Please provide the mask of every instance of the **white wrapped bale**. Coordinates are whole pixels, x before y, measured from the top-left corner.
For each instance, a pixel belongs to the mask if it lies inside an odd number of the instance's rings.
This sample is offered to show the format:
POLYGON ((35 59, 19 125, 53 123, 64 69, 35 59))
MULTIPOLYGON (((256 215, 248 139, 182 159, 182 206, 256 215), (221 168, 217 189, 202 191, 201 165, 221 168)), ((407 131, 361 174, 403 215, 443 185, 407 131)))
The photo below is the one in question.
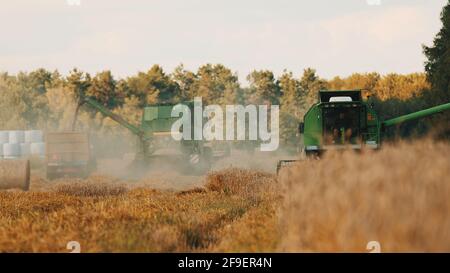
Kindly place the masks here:
POLYGON ((0 144, 4 144, 9 142, 9 131, 0 131, 0 144))
POLYGON ((28 131, 25 131, 25 142, 28 143, 38 143, 43 142, 43 132, 39 130, 32 130, 28 131))
POLYGON ((30 154, 33 155, 44 156, 45 154, 45 143, 39 142, 41 143, 31 143, 30 148, 30 154))
POLYGON ((19 143, 23 143, 25 139, 25 136, 24 131, 10 131, 9 134, 9 143, 12 144, 19 143))
POLYGON ((20 143, 20 155, 23 156, 29 156, 31 152, 31 144, 29 143, 20 143))
POLYGON ((3 156, 3 145, 4 144, 0 143, 0 158, 4 157, 3 156))
POLYGON ((5 143, 7 144, 3 144, 3 154, 4 158, 16 158, 20 156, 20 144, 16 143, 5 143))

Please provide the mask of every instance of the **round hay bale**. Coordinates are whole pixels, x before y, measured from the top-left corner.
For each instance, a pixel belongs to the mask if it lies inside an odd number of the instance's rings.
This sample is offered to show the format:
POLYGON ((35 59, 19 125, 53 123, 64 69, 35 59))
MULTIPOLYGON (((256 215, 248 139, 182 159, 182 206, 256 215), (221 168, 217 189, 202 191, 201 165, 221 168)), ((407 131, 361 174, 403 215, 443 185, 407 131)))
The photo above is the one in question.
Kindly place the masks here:
POLYGON ((26 191, 29 190, 30 182, 30 165, 29 160, 0 160, 0 189, 10 189, 19 188, 26 191))
POLYGON ((31 144, 29 143, 20 143, 20 155, 23 156, 29 156, 31 152, 31 144))
POLYGON ((30 151, 31 155, 45 156, 45 143, 41 142, 39 143, 31 143, 30 146, 30 151))
POLYGON ((9 131, 0 131, 0 144, 4 144, 9 142, 9 131))
POLYGON ((25 136, 24 131, 10 131, 9 134, 9 143, 12 144, 19 143, 23 143, 25 139, 25 136))
POLYGON ((3 144, 3 156, 6 158, 15 158, 20 156, 20 144, 16 143, 5 143, 7 144, 3 144))
POLYGON ((25 142, 28 143, 38 143, 43 142, 43 132, 39 130, 32 130, 28 131, 25 131, 25 142))

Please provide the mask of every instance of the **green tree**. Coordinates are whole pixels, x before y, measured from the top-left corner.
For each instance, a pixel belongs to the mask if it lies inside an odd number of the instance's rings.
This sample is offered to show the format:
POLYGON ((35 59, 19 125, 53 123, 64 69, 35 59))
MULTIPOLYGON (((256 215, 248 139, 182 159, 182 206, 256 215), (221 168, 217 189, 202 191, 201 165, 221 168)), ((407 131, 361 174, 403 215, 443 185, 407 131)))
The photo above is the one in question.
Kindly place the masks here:
POLYGON ((278 81, 279 83, 280 91, 282 95, 280 100, 281 108, 284 111, 289 112, 298 118, 297 114, 299 109, 298 108, 300 105, 301 92, 300 85, 298 80, 294 78, 292 72, 283 71, 284 72, 278 81))
POLYGON ((47 118, 49 114, 48 103, 47 99, 45 95, 46 89, 46 84, 52 81, 50 73, 42 69, 29 73, 20 72, 15 79, 18 86, 21 98, 26 106, 25 111, 22 112, 22 117, 26 120, 27 128, 45 128, 47 118))
POLYGON ((120 105, 121 98, 119 98, 116 92, 116 82, 113 77, 110 71, 104 71, 97 74, 92 79, 90 85, 86 91, 86 95, 94 98, 100 103, 109 109, 113 109, 120 105))
MULTIPOLYGON (((79 112, 81 105, 79 104, 80 98, 86 96, 87 91, 91 84, 91 78, 89 74, 78 70, 78 69, 74 68, 73 70, 69 72, 69 76, 66 78, 66 82, 65 86, 70 93, 70 95, 73 99, 76 106, 74 113, 72 118, 73 118, 70 130, 75 130, 76 122, 80 119, 79 112)), ((90 110, 90 117, 94 116, 95 112, 92 110, 90 110)), ((67 89, 63 89, 63 91, 65 90, 67 89)))
POLYGON ((441 29, 434 39, 433 45, 429 47, 424 46, 424 53, 428 59, 425 64, 425 68, 429 81, 431 82, 434 93, 435 101, 444 102, 450 101, 450 2, 448 2, 441 12, 441 20, 443 25, 441 29))
POLYGON ((69 87, 60 85, 54 87, 48 88, 45 95, 47 99, 48 103, 49 111, 49 116, 47 120, 47 128, 54 130, 70 130, 72 125, 75 111, 77 107, 77 104, 71 91, 69 87))
POLYGON ((195 90, 195 96, 199 96, 202 97, 204 102, 208 104, 214 103, 225 104, 235 104, 237 97, 237 93, 239 89, 239 85, 238 78, 231 70, 220 64, 213 65, 211 64, 207 64, 202 66, 198 69, 197 76, 198 79, 195 90))
POLYGON ((425 90, 429 90, 430 87, 425 75, 422 73, 415 73, 404 75, 394 73, 390 73, 382 77, 378 80, 376 85, 373 89, 373 94, 382 100, 395 99, 407 100, 415 96, 421 95, 425 90))
POLYGON ((195 95, 195 88, 197 80, 198 80, 196 74, 192 72, 185 69, 182 63, 180 65, 176 67, 171 75, 172 80, 177 84, 179 91, 178 97, 177 99, 178 101, 182 101, 193 100, 193 99, 195 95))
POLYGON ((154 65, 150 70, 145 73, 139 72, 137 76, 129 78, 127 82, 130 89, 131 94, 137 97, 140 102, 140 106, 144 106, 148 104, 161 103, 173 103, 178 96, 179 90, 177 85, 163 70, 159 65, 154 65))
POLYGON ((259 71, 255 70, 246 77, 251 86, 246 90, 247 92, 246 96, 249 103, 260 104, 265 102, 269 102, 278 106, 280 98, 280 89, 279 85, 274 76, 273 72, 266 70, 261 70, 259 71))
POLYGON ((371 73, 365 73, 363 74, 359 73, 355 73, 346 78, 343 79, 339 77, 334 78, 327 83, 327 89, 332 90, 342 90, 363 89, 367 91, 367 95, 375 95, 375 88, 377 84, 381 77, 379 73, 373 72, 371 73))
POLYGON ((91 78, 89 74, 78 70, 79 69, 75 68, 71 71, 70 71, 68 76, 66 79, 66 85, 73 94, 74 98, 78 100, 80 96, 85 96, 87 91, 91 84, 91 78))
POLYGON ((299 83, 300 87, 302 91, 301 95, 302 95, 300 100, 301 106, 300 115, 303 116, 306 112, 317 100, 318 96, 318 92, 323 89, 326 89, 327 85, 325 80, 319 78, 316 74, 316 70, 311 68, 304 69, 304 71, 299 83))
POLYGON ((9 130, 18 129, 24 129, 27 125, 27 121, 24 119, 23 114, 27 109, 27 105, 23 99, 21 90, 14 77, 10 76, 6 73, 2 73, 0 79, 0 94, 1 98, 0 101, 0 128, 9 130))
POLYGON ((53 81, 52 77, 52 73, 42 68, 33 71, 29 74, 30 82, 34 90, 40 94, 44 94, 46 92, 47 88, 52 82, 53 81))
MULTIPOLYGON (((427 77, 432 86, 432 91, 424 94, 424 98, 432 105, 450 102, 450 1, 444 7, 441 13, 442 28, 436 36, 433 43, 433 46, 429 47, 424 46, 424 52, 428 60, 425 62, 425 70, 427 74, 427 77)), ((450 113, 447 112, 439 117, 434 118, 436 126, 440 126, 436 133, 440 137, 450 138, 450 113)))
POLYGON ((282 95, 280 101, 280 136, 282 143, 287 144, 294 144, 299 141, 296 137, 298 124, 301 120, 300 113, 300 105, 301 93, 300 84, 298 80, 294 78, 292 72, 283 71, 284 72, 278 81, 282 95))

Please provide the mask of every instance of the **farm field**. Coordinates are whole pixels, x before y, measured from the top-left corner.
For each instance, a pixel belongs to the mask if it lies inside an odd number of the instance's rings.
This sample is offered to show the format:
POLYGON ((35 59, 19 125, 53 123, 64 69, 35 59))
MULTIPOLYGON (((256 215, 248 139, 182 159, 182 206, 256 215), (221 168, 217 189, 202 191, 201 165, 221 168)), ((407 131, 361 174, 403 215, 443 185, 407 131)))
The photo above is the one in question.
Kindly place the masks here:
POLYGON ((154 190, 155 180, 126 181, 99 175, 95 175, 85 180, 65 178, 50 182, 38 177, 33 178, 30 192, 12 191, 0 192, 0 252, 67 252, 66 247, 67 242, 76 240, 80 243, 83 252, 130 252, 195 251, 274 251, 276 247, 276 225, 275 212, 278 196, 270 188, 274 188, 275 175, 235 169, 231 169, 215 173, 206 178, 206 187, 193 186, 188 190, 154 190), (248 229, 244 234, 239 230, 244 226, 248 229), (259 219, 264 219, 265 224, 261 225, 259 219))
POLYGON ((70 241, 79 241, 82 252, 367 252, 366 245, 369 241, 378 241, 383 252, 409 251, 418 252, 450 251, 450 180, 449 144, 423 141, 385 146, 381 151, 329 153, 321 160, 303 161, 281 171, 278 177, 270 170, 266 172, 259 169, 240 169, 223 164, 223 168, 214 171, 204 177, 168 177, 159 176, 130 179, 105 174, 109 163, 85 180, 68 178, 47 181, 39 171, 32 171, 30 192, 14 190, 0 191, 0 252, 69 252, 65 245, 70 241))

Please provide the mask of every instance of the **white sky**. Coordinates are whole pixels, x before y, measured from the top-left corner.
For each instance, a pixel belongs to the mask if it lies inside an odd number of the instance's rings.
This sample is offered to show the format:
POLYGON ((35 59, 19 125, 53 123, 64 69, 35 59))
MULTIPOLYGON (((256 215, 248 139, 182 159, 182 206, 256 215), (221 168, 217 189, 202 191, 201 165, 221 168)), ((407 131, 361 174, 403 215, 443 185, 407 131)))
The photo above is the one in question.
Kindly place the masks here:
POLYGON ((148 69, 154 64, 160 64, 168 72, 181 63, 194 72, 200 65, 207 63, 221 63, 238 73, 241 83, 246 83, 245 76, 254 69, 270 69, 278 75, 286 68, 298 76, 306 66, 316 68, 320 76, 330 78, 336 75, 346 76, 354 72, 407 73, 423 71, 422 44, 430 44, 441 26, 439 16, 442 8, 449 0, 381 0, 381 5, 368 5, 378 0, 303 0, 81 0, 81 5, 68 5, 69 0, 0 0, 0 71, 15 73, 43 67, 52 70, 57 69, 64 74, 74 67, 92 73, 108 69, 117 77, 125 77, 148 69))

